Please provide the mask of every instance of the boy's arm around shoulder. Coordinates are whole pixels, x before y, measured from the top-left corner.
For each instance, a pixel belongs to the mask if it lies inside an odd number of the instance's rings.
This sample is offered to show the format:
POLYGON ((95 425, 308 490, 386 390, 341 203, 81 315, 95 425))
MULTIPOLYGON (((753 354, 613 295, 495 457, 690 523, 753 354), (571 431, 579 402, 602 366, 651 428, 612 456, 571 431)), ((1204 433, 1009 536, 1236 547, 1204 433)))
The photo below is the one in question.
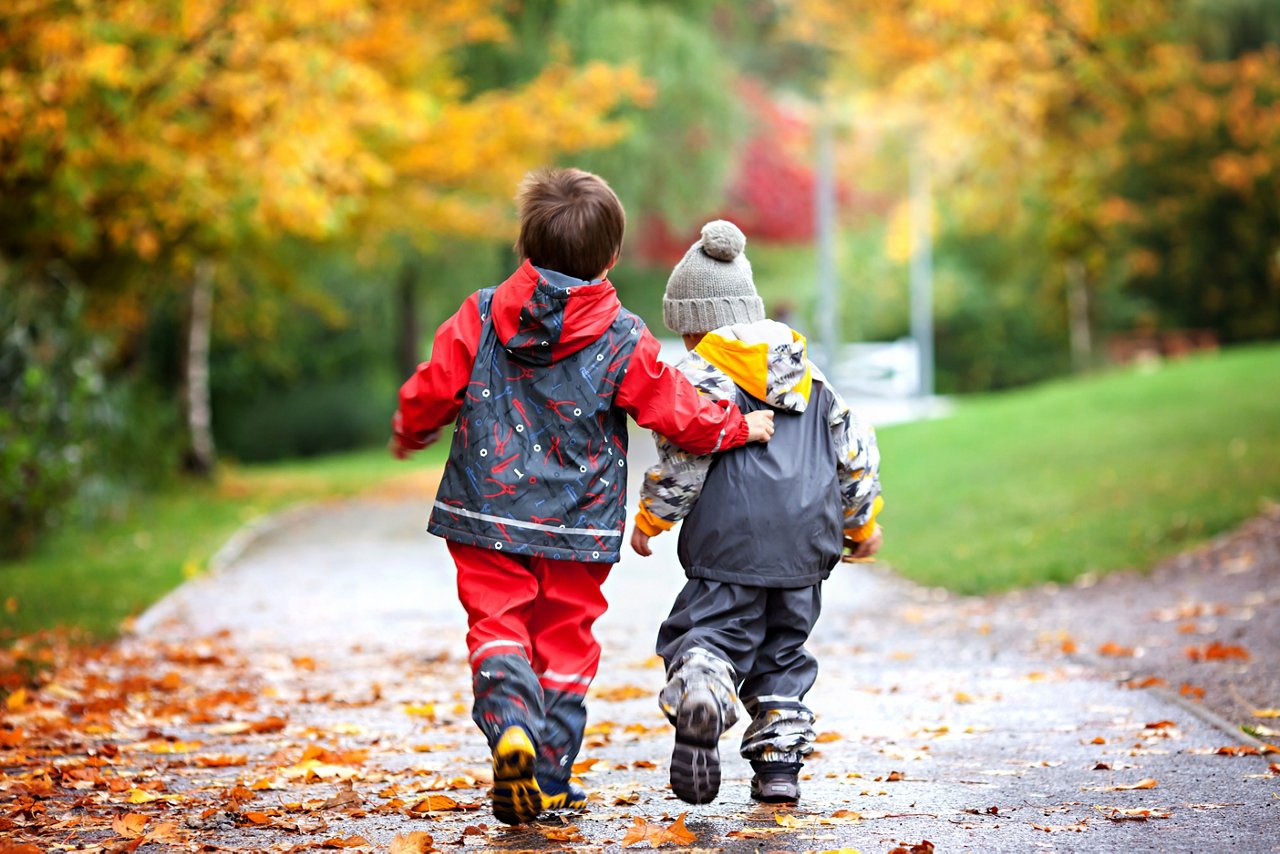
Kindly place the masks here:
POLYGON ((399 393, 399 406, 393 418, 392 450, 399 456, 408 451, 419 450, 434 441, 443 427, 453 422, 459 413, 472 370, 483 325, 479 313, 478 294, 473 294, 437 329, 433 342, 431 359, 419 365, 415 372, 402 386, 399 393))
POLYGON ((658 360, 659 343, 646 328, 642 330, 614 400, 642 426, 661 434, 681 449, 696 454, 707 454, 744 445, 752 436, 752 427, 731 399, 714 401, 699 394, 697 389, 678 371, 658 360))
MULTIPOLYGON (((713 454, 693 454, 682 450, 655 430, 654 435, 660 462, 647 470, 641 485, 639 509, 636 515, 632 543, 633 549, 644 556, 649 554, 647 539, 671 528, 691 511, 699 497, 713 458, 713 454)), ((695 352, 689 354, 679 362, 678 369, 704 398, 711 401, 730 401, 736 396, 736 388, 731 379, 695 352)))

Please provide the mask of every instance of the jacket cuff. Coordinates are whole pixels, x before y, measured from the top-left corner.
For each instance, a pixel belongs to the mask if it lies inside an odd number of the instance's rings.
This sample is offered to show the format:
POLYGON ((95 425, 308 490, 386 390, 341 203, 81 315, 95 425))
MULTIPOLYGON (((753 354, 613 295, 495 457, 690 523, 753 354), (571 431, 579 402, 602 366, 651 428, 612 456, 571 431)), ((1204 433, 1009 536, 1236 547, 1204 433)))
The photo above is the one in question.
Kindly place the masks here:
POLYGON ((859 527, 844 529, 844 536, 855 542, 862 542, 870 538, 876 531, 878 526, 877 517, 884 504, 882 497, 877 496, 872 505, 871 513, 866 523, 859 527))
POLYGON ((720 406, 731 413, 724 428, 722 428, 722 437, 713 452, 731 449, 746 445, 750 434, 750 428, 744 415, 738 407, 729 400, 715 401, 720 406))
POLYGON ((674 523, 661 518, 652 513, 647 507, 642 504, 635 517, 635 526, 647 536, 655 536, 672 528, 674 523))

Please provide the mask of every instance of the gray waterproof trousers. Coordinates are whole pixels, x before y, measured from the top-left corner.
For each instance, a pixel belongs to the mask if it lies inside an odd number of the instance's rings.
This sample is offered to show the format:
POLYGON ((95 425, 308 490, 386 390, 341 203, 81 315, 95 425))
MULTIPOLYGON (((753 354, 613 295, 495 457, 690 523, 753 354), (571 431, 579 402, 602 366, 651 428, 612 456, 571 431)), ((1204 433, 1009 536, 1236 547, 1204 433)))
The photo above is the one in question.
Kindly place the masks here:
POLYGON ((708 685, 719 700, 726 730, 736 721, 738 696, 753 719, 742 739, 741 756, 756 763, 798 763, 814 749, 813 713, 801 702, 817 677, 818 662, 804 647, 821 610, 821 584, 798 588, 766 588, 691 577, 677 598, 669 616, 659 629, 656 651, 666 662, 668 681, 659 701, 671 721, 686 690, 694 684, 708 685))

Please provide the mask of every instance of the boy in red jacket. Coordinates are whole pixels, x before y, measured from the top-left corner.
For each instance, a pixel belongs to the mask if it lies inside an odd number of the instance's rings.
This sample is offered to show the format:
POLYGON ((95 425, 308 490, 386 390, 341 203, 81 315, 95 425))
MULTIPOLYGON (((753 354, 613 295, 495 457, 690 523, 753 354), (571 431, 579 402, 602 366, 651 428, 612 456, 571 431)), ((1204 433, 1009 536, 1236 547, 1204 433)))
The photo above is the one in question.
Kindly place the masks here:
POLYGON ((509 824, 531 821, 545 809, 583 807, 587 795, 569 780, 586 723, 585 694, 597 670, 600 650, 590 630, 607 605, 600 589, 618 555, 624 527, 628 415, 691 453, 703 454, 769 439, 773 413, 764 410, 745 417, 735 405, 709 402, 682 375, 657 360, 659 345, 639 318, 622 307, 606 275, 619 258, 625 215, 616 195, 600 177, 575 169, 553 169, 528 175, 519 192, 520 235, 516 247, 523 264, 503 284, 475 292, 436 332, 432 355, 402 387, 393 426, 392 451, 402 457, 434 441, 443 427, 456 421, 450 453, 427 530, 446 539, 457 568, 459 597, 468 615, 468 643, 474 690, 473 718, 485 735, 493 755, 493 806, 496 817, 509 824))

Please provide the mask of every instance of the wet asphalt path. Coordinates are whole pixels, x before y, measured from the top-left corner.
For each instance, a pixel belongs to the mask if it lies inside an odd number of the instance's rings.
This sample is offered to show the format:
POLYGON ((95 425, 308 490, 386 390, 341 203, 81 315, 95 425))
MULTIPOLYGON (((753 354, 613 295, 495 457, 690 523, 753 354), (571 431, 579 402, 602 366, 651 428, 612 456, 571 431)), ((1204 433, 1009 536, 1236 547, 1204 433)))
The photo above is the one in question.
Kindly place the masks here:
MULTIPOLYGON (((743 723, 723 737, 724 781, 719 801, 693 808, 671 797, 665 778, 671 737, 654 699, 664 679, 652 651, 656 629, 683 580, 674 556, 675 534, 654 539, 655 557, 625 556, 605 586, 612 607, 598 625, 604 659, 589 705, 592 724, 579 777, 597 795, 586 814, 550 818, 532 829, 499 828, 485 809, 410 818, 391 812, 328 820, 328 835, 353 833, 381 847, 408 831, 425 830, 441 845, 483 849, 617 849, 636 820, 667 826, 682 812, 699 848, 740 851, 853 849, 877 853, 930 840, 938 851, 1280 851, 1280 778, 1268 772, 1269 757, 1216 755, 1216 749, 1239 742, 1185 709, 1145 690, 1129 689, 1088 663, 1047 652, 1034 624, 1014 643, 998 611, 911 585, 878 567, 841 566, 826 587, 824 611, 811 645, 823 668, 809 702, 818 715, 819 751, 805 768, 802 802, 793 810, 757 806, 746 797, 750 767, 735 754, 743 723)), ((443 543, 424 531, 431 496, 409 501, 361 501, 313 508, 258 538, 229 566, 185 585, 140 620, 138 643, 218 636, 245 660, 251 677, 288 711, 290 728, 278 738, 337 727, 343 744, 372 748, 371 765, 389 774, 472 775, 483 783, 487 759, 482 739, 466 717, 468 679, 463 642, 464 616, 455 599, 452 566, 443 543), (406 709, 429 701, 440 711, 429 721, 406 714, 406 709), (424 741, 437 742, 429 753, 413 748, 424 741)), ((209 827, 208 842, 238 848, 288 847, 300 838, 270 829, 209 827)), ((653 457, 648 440, 637 434, 630 478, 633 498, 641 467, 653 457)), ((458 800, 483 803, 484 785, 450 791, 458 800)), ((376 782, 354 784, 369 808, 379 804, 376 782)))

